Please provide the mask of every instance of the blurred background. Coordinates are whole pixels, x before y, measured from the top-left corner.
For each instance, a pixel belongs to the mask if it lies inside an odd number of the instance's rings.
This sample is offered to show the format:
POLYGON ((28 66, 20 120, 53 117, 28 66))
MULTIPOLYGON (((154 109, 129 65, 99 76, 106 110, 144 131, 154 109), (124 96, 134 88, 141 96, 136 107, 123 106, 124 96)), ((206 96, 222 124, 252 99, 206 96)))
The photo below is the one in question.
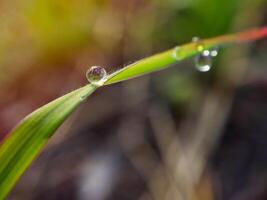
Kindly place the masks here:
MULTIPOLYGON (((64 124, 52 138, 42 153, 22 177, 8 198, 13 200, 54 200, 58 199, 97 200, 222 200, 267 200, 267 39, 220 50, 218 58, 213 60, 213 67, 209 72, 204 73, 197 71, 192 60, 185 61, 165 70, 111 86, 103 87, 90 97, 64 124)), ((206 38, 267 25, 267 0, 261 0, 91 0, 0 0, 0 135, 1 139, 25 116, 37 108, 62 95, 87 83, 84 72, 92 65, 101 66, 111 72, 137 60, 189 41, 195 36, 206 38)))

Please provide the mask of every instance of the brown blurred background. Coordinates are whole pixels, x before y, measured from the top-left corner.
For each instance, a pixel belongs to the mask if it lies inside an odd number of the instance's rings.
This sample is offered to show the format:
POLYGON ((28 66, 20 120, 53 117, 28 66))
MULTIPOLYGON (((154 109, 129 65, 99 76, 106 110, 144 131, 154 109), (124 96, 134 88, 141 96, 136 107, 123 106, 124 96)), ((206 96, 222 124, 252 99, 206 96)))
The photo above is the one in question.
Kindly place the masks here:
MULTIPOLYGON (((213 62, 213 67, 208 73, 202 73, 197 71, 192 60, 185 61, 166 70, 111 86, 101 88, 86 101, 64 124, 57 132, 43 152, 22 177, 8 199, 29 200, 33 199, 124 200, 178 200, 183 199, 198 200, 260 200, 267 199, 267 78, 267 39, 252 43, 219 50, 219 55, 213 62)), ((109 73, 142 58, 189 41, 195 36, 206 38, 267 25, 267 0, 127 0, 0 0, 0 138, 2 139, 23 117, 42 105, 62 95, 87 83, 84 72, 92 65, 103 66, 109 73)))

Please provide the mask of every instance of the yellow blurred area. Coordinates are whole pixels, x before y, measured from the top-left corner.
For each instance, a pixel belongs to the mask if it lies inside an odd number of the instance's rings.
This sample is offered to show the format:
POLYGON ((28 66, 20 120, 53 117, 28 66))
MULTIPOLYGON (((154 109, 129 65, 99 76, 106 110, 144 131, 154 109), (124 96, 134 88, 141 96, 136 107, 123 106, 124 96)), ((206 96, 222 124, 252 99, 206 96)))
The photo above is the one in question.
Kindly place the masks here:
POLYGON ((0 10, 1 8, 0 25, 1 29, 0 38, 1 43, 0 46, 1 56, 0 54, 1 77, 0 81, 7 81, 14 80, 19 73, 31 68, 35 68, 42 64, 45 60, 63 59, 80 51, 84 48, 96 48, 92 44, 96 36, 101 37, 96 40, 99 42, 105 37, 109 38, 109 42, 108 46, 111 47, 114 38, 118 38, 118 34, 112 32, 112 26, 107 29, 107 22, 102 20, 103 17, 110 19, 111 25, 116 19, 115 14, 103 15, 104 6, 109 6, 104 1, 68 0, 52 1, 54 0, 27 0, 25 1, 1 1, 0 10))

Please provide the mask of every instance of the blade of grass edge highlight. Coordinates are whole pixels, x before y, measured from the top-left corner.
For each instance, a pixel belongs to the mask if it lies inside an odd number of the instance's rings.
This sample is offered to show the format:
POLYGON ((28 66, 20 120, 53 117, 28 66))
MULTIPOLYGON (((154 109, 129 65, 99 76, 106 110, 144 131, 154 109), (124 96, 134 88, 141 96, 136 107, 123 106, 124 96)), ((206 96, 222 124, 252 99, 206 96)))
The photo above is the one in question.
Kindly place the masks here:
POLYGON ((87 97, 97 88, 96 86, 89 84, 85 86, 67 94, 47 104, 33 112, 21 121, 10 133, 4 140, 0 148, 0 200, 4 199, 19 178, 41 150, 56 130, 65 120, 81 103, 87 97))

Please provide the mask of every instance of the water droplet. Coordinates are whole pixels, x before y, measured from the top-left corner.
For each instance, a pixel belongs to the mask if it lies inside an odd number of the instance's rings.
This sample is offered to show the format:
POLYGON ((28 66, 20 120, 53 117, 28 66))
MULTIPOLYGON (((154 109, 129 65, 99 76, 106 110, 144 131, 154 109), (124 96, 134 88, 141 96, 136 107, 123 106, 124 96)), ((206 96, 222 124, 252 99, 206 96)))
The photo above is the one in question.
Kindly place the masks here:
POLYGON ((172 57, 178 61, 182 60, 185 56, 183 51, 181 47, 178 46, 174 48, 172 55, 172 57))
POLYGON ((107 75, 107 74, 104 68, 99 66, 92 66, 91 68, 87 70, 86 75, 87 80, 91 83, 93 84, 100 85, 101 85, 103 80, 104 80, 107 75))
POLYGON ((214 47, 211 49, 205 49, 205 45, 204 45, 199 37, 193 37, 192 40, 196 45, 196 48, 199 53, 200 51, 200 54, 196 56, 195 61, 195 65, 198 71, 199 70, 201 72, 206 72, 210 70, 212 65, 212 58, 217 56, 218 54, 219 49, 218 47, 214 47))
POLYGON ((199 70, 201 72, 205 72, 209 71, 212 65, 212 59, 211 52, 209 50, 205 50, 195 58, 195 65, 198 71, 199 70))
POLYGON ((193 37, 192 39, 192 43, 193 41, 196 45, 196 48, 198 52, 200 52, 204 51, 205 47, 203 43, 202 43, 200 38, 198 37, 193 37))
POLYGON ((192 42, 197 42, 201 39, 200 38, 196 36, 192 38, 192 42))

